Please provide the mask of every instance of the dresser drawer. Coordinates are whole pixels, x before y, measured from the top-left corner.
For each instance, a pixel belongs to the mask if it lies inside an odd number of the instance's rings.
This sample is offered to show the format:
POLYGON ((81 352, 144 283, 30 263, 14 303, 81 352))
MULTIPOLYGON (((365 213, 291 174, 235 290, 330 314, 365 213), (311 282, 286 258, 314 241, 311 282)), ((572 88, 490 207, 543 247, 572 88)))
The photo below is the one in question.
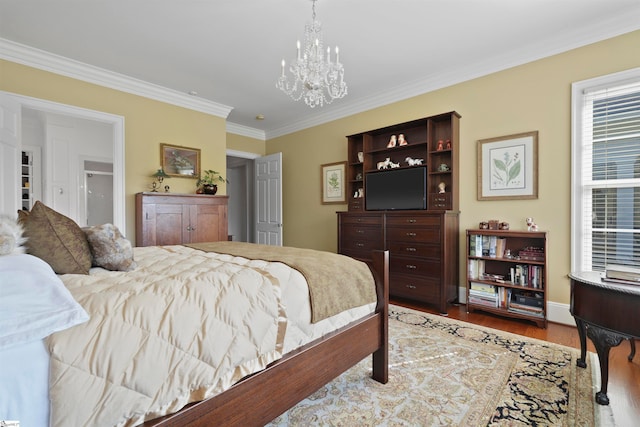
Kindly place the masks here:
POLYGON ((388 246, 391 256, 410 256, 422 258, 428 258, 440 260, 441 256, 441 247, 438 245, 398 241, 390 241, 388 246))
POLYGON ((440 209, 444 210, 451 209, 452 204, 451 197, 451 193, 443 193, 439 194, 431 194, 429 197, 429 209, 433 209, 435 210, 440 209))
POLYGON ((439 281, 427 278, 421 278, 413 276, 394 273, 390 273, 390 294, 394 296, 432 303, 438 303, 440 296, 440 288, 439 281))
POLYGON ((383 247, 381 240, 370 240, 350 239, 341 240, 340 249, 340 254, 346 255, 357 258, 371 258, 371 252, 374 250, 381 250, 383 247))
POLYGON ((436 228, 414 227, 387 227, 387 240, 390 241, 415 242, 427 242, 435 244, 440 244, 440 230, 436 228))
POLYGON ((343 225, 342 230, 342 234, 341 239, 343 242, 347 242, 350 240, 365 240, 381 242, 380 243, 382 247, 382 240, 383 242, 382 229, 379 227, 363 225, 343 225))
POLYGON ((437 280, 439 280, 441 274, 440 271, 440 262, 409 257, 394 256, 390 256, 389 268, 390 272, 412 275, 431 278, 437 280))
POLYGON ((343 215, 339 216, 341 224, 345 225, 350 224, 375 225, 382 226, 382 215, 366 215, 360 214, 358 215, 343 215))
POLYGON ((403 214, 397 215, 391 214, 387 216, 387 226, 440 226, 440 217, 438 216, 419 215, 403 214))

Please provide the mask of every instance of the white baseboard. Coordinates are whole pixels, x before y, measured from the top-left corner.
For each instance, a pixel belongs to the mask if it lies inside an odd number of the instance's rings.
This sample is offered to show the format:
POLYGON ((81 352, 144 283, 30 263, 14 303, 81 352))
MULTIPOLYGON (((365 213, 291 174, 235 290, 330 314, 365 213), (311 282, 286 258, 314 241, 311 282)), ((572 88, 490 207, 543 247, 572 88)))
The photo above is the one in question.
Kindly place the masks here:
MULTIPOLYGON (((563 324, 571 326, 576 326, 574 319, 569 310, 569 305, 550 301, 547 301, 547 320, 551 322, 563 324)), ((459 302, 462 304, 466 304, 466 287, 459 287, 459 302)))

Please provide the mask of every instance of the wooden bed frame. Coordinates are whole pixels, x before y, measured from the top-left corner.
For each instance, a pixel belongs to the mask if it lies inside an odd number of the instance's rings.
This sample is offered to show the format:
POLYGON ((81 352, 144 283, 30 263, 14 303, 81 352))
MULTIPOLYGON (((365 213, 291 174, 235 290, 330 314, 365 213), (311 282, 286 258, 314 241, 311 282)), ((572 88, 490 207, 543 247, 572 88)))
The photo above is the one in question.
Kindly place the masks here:
POLYGON ((260 427, 271 421, 372 353, 372 378, 384 384, 388 382, 388 305, 389 291, 388 270, 389 256, 388 251, 374 251, 370 266, 376 281, 378 303, 375 312, 288 354, 265 369, 242 380, 226 391, 209 399, 191 404, 180 411, 142 424, 144 426, 225 426, 260 427))

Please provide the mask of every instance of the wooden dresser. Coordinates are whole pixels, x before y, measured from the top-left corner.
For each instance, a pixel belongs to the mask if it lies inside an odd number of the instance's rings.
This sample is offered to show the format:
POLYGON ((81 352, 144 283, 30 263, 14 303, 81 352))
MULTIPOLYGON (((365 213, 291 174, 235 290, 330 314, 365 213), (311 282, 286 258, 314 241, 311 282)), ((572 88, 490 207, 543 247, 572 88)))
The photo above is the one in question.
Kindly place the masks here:
POLYGON ((136 246, 170 245, 211 241, 228 240, 228 221, 227 217, 228 201, 228 196, 217 196, 194 194, 172 194, 156 192, 136 193, 136 246))
POLYGON ((338 253, 367 261, 370 260, 372 250, 390 250, 390 295, 435 305, 441 313, 446 313, 448 303, 457 299, 458 291, 458 233, 459 229, 457 212, 445 211, 420 211, 348 212, 338 212, 338 253))

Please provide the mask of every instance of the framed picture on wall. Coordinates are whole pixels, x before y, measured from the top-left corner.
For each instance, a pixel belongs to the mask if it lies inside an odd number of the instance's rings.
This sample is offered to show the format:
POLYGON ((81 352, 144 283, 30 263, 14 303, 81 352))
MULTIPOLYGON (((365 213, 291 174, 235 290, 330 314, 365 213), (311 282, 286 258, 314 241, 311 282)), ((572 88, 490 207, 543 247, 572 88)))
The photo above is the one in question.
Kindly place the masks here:
POLYGON ((339 162, 321 165, 322 196, 321 200, 322 204, 335 204, 346 203, 346 182, 345 178, 346 172, 346 167, 347 161, 339 162))
POLYGON ((196 178, 200 177, 200 157, 201 153, 200 149, 184 147, 170 144, 160 143, 161 166, 166 174, 173 177, 196 178))
POLYGON ((538 131, 523 133, 487 139, 479 140, 477 148, 478 152, 477 181, 477 200, 538 199, 538 131))

